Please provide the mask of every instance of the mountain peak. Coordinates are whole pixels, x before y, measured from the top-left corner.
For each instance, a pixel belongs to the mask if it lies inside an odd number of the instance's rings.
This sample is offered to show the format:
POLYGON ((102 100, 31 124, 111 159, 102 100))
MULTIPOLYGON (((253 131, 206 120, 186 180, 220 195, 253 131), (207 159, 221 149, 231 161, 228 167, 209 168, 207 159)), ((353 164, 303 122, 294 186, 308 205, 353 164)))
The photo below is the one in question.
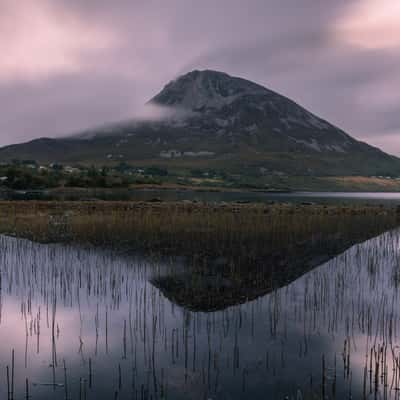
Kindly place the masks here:
POLYGON ((163 106, 172 106, 197 111, 207 108, 219 108, 234 101, 241 96, 251 94, 265 94, 269 91, 265 88, 250 81, 241 78, 233 77, 223 72, 211 70, 194 70, 168 83, 161 92, 154 97, 150 102, 151 103, 163 106))
POLYGON ((253 82, 221 72, 209 70, 194 70, 168 83, 161 92, 150 101, 162 116, 158 118, 128 121, 101 127, 71 138, 39 140, 0 149, 1 160, 34 159, 40 162, 97 163, 124 162, 139 165, 172 166, 178 170, 208 170, 221 171, 235 182, 247 182, 248 178, 266 183, 283 176, 400 175, 400 160, 355 139, 333 125, 313 114, 290 99, 253 82))

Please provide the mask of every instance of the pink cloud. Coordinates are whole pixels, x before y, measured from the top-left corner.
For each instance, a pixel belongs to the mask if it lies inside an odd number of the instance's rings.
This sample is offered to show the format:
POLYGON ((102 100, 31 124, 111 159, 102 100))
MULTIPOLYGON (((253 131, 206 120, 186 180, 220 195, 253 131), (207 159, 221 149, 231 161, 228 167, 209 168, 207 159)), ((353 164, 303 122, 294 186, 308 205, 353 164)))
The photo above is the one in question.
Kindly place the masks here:
POLYGON ((353 4, 339 21, 334 28, 336 37, 348 43, 358 47, 369 49, 376 49, 396 47, 400 47, 400 27, 399 23, 400 17, 400 2, 397 0, 367 0, 353 4))
POLYGON ((2 0, 0 7, 0 47, 2 51, 2 56, 0 60, 0 80, 36 80, 63 73, 71 73, 80 71, 87 66, 88 56, 106 49, 115 44, 116 38, 113 32, 97 25, 91 21, 86 21, 64 8, 54 7, 47 0, 27 0, 22 3, 11 0, 2 0))

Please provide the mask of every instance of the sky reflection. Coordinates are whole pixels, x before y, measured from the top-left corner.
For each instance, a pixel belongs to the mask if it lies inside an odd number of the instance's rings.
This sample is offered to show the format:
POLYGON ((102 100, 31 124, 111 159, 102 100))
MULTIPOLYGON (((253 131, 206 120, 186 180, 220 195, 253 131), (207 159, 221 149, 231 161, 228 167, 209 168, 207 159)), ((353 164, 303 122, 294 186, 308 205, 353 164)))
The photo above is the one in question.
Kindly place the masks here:
POLYGON ((15 348, 15 398, 24 397, 26 377, 33 399, 65 399, 64 359, 67 369, 67 390, 71 399, 78 399, 85 392, 88 399, 110 399, 118 392, 120 398, 147 398, 200 399, 207 398, 230 399, 250 398, 255 399, 273 398, 280 399, 300 393, 342 398, 350 393, 356 398, 374 398, 375 393, 395 399, 393 367, 393 355, 398 356, 397 338, 400 313, 399 302, 400 267, 398 263, 400 239, 399 232, 393 231, 354 247, 285 287, 250 302, 209 313, 188 311, 171 303, 150 282, 154 276, 182 271, 182 265, 167 265, 91 249, 82 249, 58 245, 41 245, 22 240, 0 237, 1 302, 0 351, 2 368, 0 398, 7 398, 5 366, 11 364, 11 350, 15 348), (375 380, 377 364, 380 369, 375 380))

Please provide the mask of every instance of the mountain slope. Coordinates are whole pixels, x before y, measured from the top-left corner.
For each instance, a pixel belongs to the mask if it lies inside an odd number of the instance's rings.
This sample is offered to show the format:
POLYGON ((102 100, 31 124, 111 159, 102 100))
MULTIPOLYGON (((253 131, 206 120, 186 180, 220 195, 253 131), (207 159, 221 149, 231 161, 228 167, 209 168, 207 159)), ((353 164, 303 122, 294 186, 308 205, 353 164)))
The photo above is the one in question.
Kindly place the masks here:
POLYGON ((213 168, 235 174, 254 176, 273 174, 324 176, 335 175, 400 175, 400 160, 364 143, 358 141, 336 127, 314 115, 289 99, 250 81, 230 76, 224 73, 206 70, 189 72, 170 83, 147 104, 165 111, 164 119, 152 120, 130 121, 87 131, 76 136, 60 139, 39 139, 24 144, 9 146, 0 149, 0 160, 21 159, 35 159, 41 162, 88 163, 102 164, 125 161, 137 165, 158 165, 170 168, 213 168))

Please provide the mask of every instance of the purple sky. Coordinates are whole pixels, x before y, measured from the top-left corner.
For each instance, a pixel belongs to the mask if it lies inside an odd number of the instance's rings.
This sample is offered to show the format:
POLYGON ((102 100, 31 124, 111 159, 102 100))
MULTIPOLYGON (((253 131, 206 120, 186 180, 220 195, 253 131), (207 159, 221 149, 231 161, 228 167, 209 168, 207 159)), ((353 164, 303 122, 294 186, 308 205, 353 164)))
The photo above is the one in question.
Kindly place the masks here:
POLYGON ((142 104, 159 91, 169 80, 192 69, 215 69, 256 81, 295 100, 313 112, 344 129, 350 134, 400 156, 400 28, 400 0, 340 0, 328 1, 306 0, 131 0, 0 0, 0 46, 2 53, 0 60, 0 146, 42 136, 59 136, 99 124, 131 117, 138 113, 142 104))

